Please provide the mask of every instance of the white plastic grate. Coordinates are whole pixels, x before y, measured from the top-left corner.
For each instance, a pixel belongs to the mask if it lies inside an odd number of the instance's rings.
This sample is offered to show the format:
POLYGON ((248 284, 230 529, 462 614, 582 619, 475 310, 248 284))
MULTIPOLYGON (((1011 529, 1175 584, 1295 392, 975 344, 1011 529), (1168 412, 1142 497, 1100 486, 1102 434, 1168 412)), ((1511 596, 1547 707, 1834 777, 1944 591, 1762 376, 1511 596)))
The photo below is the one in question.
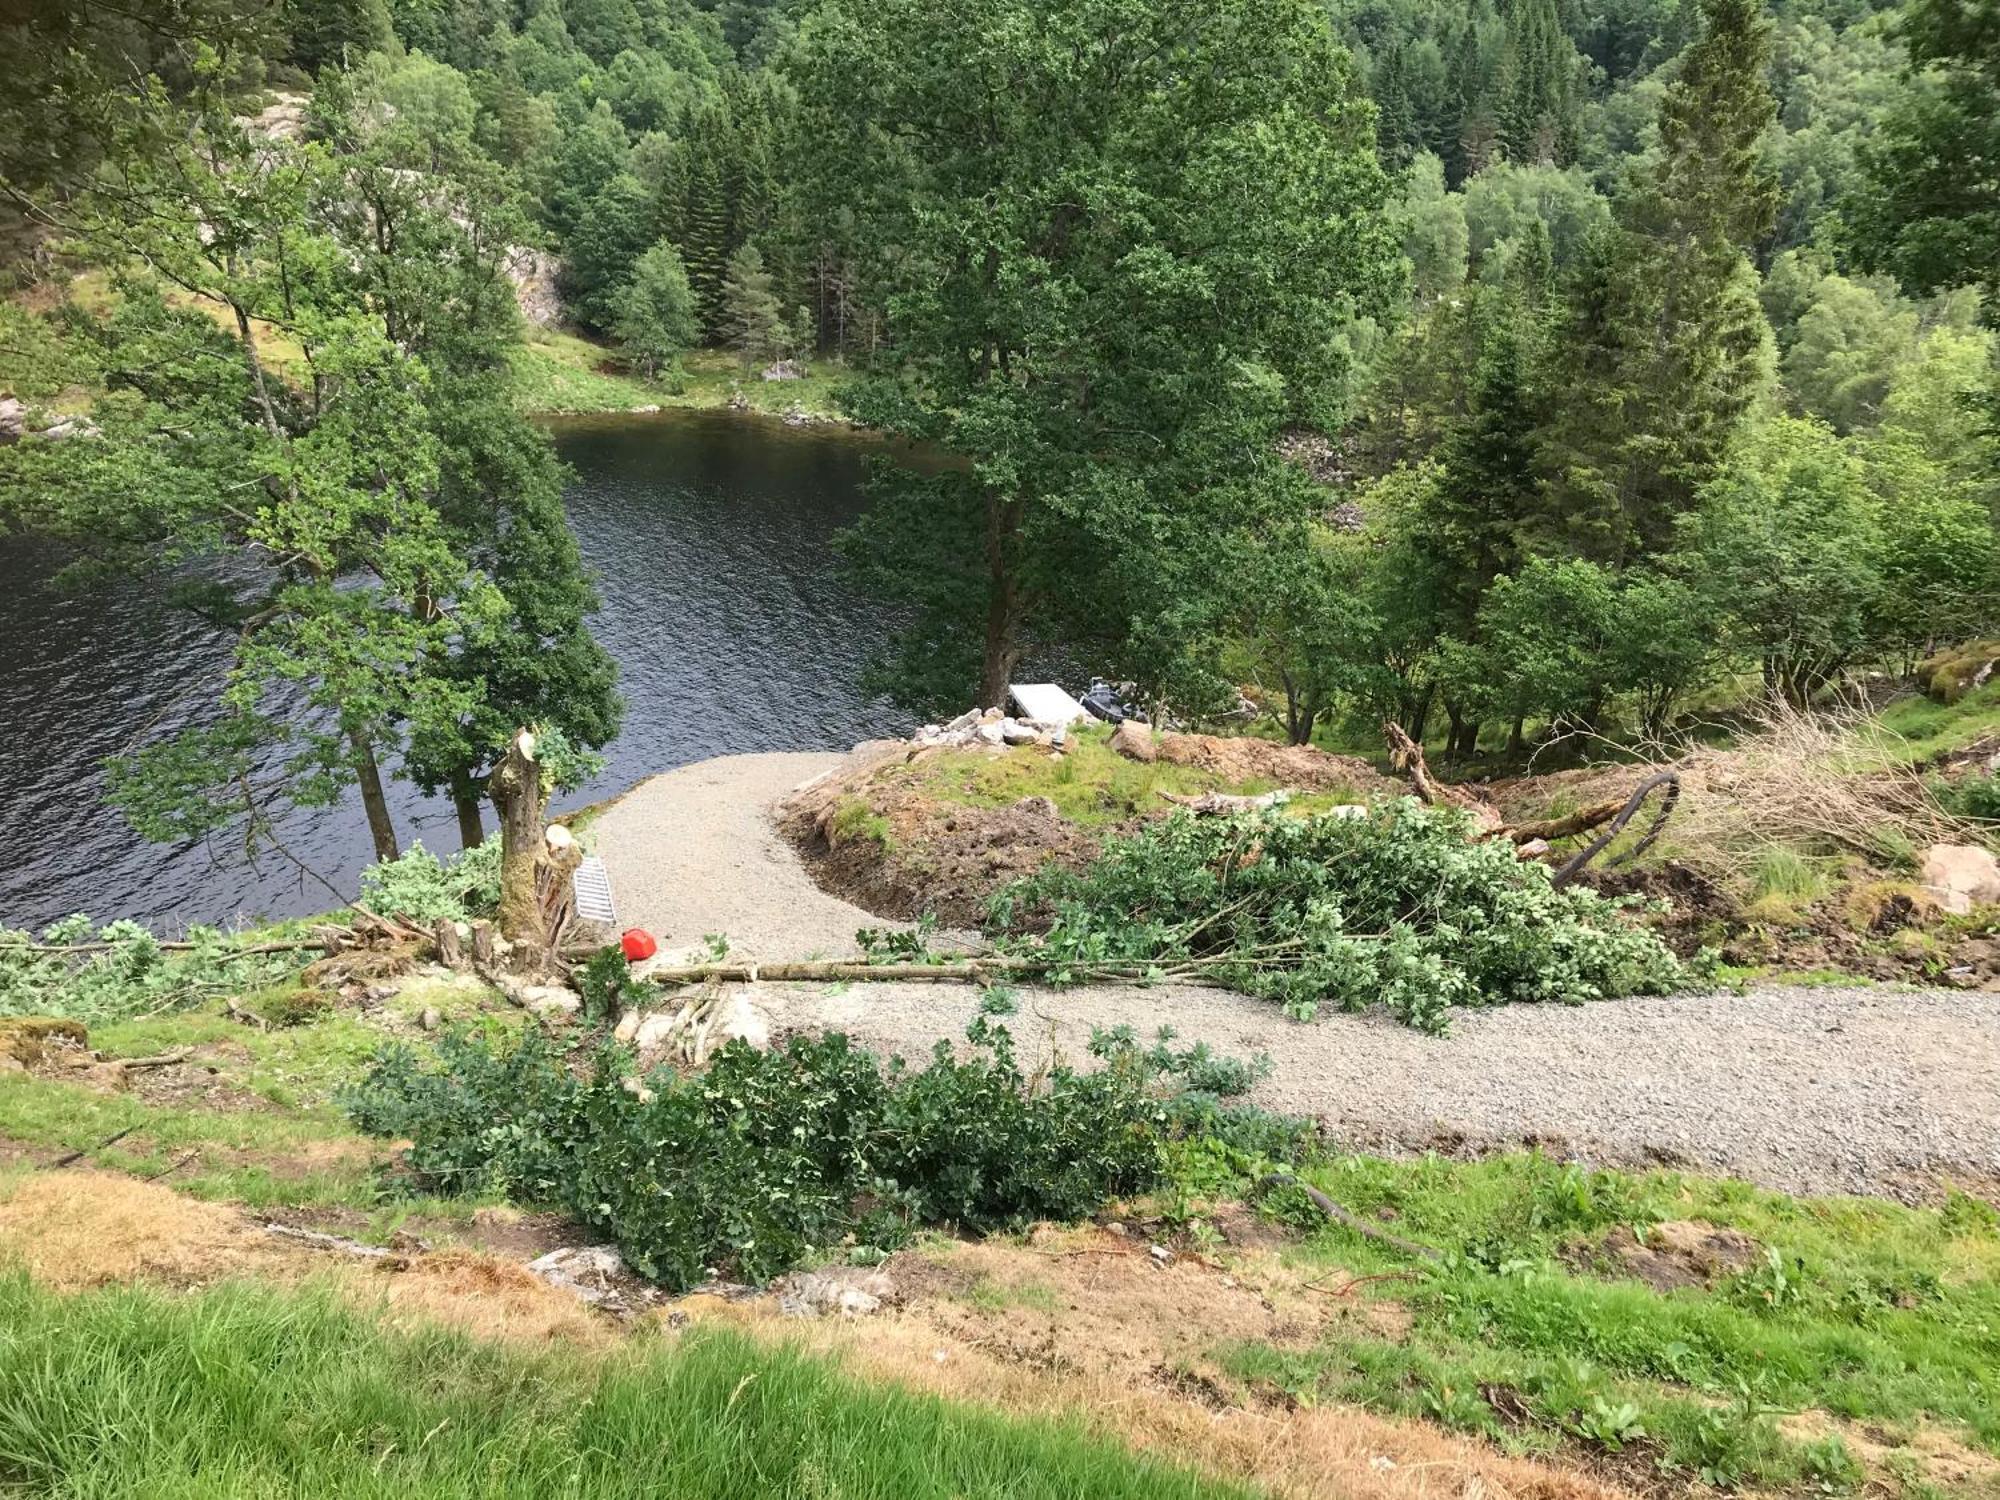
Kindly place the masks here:
POLYGON ((616 926, 615 906, 607 871, 600 857, 591 855, 584 857, 573 874, 576 915, 583 920, 616 926))

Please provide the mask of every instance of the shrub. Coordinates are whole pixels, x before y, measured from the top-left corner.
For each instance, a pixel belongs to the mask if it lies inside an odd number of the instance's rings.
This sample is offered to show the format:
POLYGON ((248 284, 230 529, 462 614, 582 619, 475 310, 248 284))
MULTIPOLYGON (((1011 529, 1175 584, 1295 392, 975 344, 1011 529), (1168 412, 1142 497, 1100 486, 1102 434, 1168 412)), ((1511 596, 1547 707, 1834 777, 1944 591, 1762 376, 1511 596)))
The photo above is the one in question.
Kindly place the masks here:
POLYGON ((895 1059, 885 1068, 841 1035, 799 1037, 769 1054, 733 1042, 697 1077, 656 1070, 635 1092, 629 1051, 611 1045, 574 1071, 539 1032, 502 1047, 462 1034, 444 1038, 434 1067, 405 1046, 388 1049, 342 1102, 364 1131, 409 1139, 408 1163, 423 1186, 445 1192, 501 1192, 519 1202, 556 1207, 605 1234, 643 1275, 685 1289, 723 1268, 760 1282, 797 1264, 811 1249, 854 1237, 861 1245, 890 1248, 925 1223, 982 1230, 1088 1215, 1114 1196, 1145 1190, 1161 1180, 1161 1147, 1193 1130, 1226 1134, 1243 1151, 1296 1148, 1309 1138, 1305 1127, 1191 1096, 1163 1095, 1152 1059, 1128 1042, 1106 1041, 1100 1069, 1085 1073, 1059 1067, 1031 1089, 1017 1065, 1010 1034, 979 1017, 967 1032, 975 1053, 962 1061, 942 1042, 928 1065, 914 1072, 895 1059))
POLYGON ((379 862, 361 873, 362 902, 383 915, 426 924, 441 918, 459 922, 497 912, 500 892, 500 840, 492 839, 443 861, 418 842, 397 859, 379 862))
POLYGON ((999 893, 989 913, 1005 947, 1058 961, 1057 979, 1104 965, 1188 966, 1247 993, 1273 998, 1303 1020, 1325 1003, 1356 1011, 1378 1002, 1413 1027, 1442 1033, 1451 1006, 1549 1000, 1576 1001, 1677 989, 1690 974, 1654 935, 1621 920, 1617 904, 1584 889, 1555 887, 1547 867, 1519 859, 1508 843, 1471 840, 1463 814, 1406 800, 1376 809, 1369 817, 1203 819, 1180 815, 1106 844, 1097 862, 1080 874, 1052 867, 999 893), (1051 918, 1043 936, 1024 936, 1028 925, 1051 918))
POLYGON ((186 932, 187 949, 167 949, 151 932, 131 921, 117 921, 95 929, 88 916, 76 915, 48 927, 41 935, 41 946, 102 945, 85 952, 38 952, 32 934, 0 929, 0 1016, 39 1014, 65 1017, 93 1024, 192 1007, 222 995, 239 994, 270 985, 297 970, 292 955, 250 952, 255 941, 197 925, 186 932))

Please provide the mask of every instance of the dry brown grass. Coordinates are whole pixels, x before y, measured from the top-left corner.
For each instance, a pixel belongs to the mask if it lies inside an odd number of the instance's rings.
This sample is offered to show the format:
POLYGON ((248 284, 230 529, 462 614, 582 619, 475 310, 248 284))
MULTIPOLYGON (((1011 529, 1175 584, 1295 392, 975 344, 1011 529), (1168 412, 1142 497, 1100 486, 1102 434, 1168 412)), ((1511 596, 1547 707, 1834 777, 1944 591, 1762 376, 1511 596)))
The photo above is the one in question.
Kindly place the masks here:
POLYGON ((1096 1433, 1225 1477, 1253 1480, 1280 1495, 1351 1500, 1610 1500, 1627 1493, 1574 1469, 1505 1456, 1489 1446, 1422 1424, 1340 1407, 1239 1406, 1211 1357, 1213 1349, 1244 1339, 1303 1348, 1343 1320, 1392 1336, 1403 1320, 1397 1305, 1336 1298, 1306 1288, 1304 1273, 1267 1254, 1244 1254, 1225 1269, 1188 1256, 1162 1268, 1130 1241, 1088 1228, 1039 1232, 1026 1244, 994 1240, 927 1250, 928 1271, 899 1256, 895 1279, 915 1294, 894 1314, 858 1322, 801 1323, 776 1317, 766 1304, 694 1299, 694 1317, 720 1319, 761 1337, 839 1358, 864 1375, 1023 1416, 1077 1420, 1096 1433))
POLYGON ((293 1285, 308 1279, 330 1283, 355 1303, 400 1323, 443 1322, 481 1337, 521 1342, 606 1343, 616 1336, 614 1328, 572 1296, 541 1281, 519 1264, 464 1250, 447 1250, 366 1260, 314 1249, 268 1235, 260 1224, 234 1207, 187 1198, 162 1185, 104 1171, 54 1171, 23 1174, 0 1199, 0 1263, 19 1265, 37 1282, 63 1293, 137 1282, 183 1291, 247 1277, 293 1285))
POLYGON ((1699 748, 1671 763, 1682 779, 1682 799, 1671 829, 1672 847, 1683 860, 1717 877, 1735 873, 1775 846, 1823 856, 1851 853, 1873 864, 1893 863, 1933 842, 1963 840, 1970 831, 1938 804, 1922 776, 1908 768, 1889 766, 1866 749, 1862 715, 1839 713, 1805 713, 1780 703, 1766 706, 1756 729, 1728 749, 1699 748))

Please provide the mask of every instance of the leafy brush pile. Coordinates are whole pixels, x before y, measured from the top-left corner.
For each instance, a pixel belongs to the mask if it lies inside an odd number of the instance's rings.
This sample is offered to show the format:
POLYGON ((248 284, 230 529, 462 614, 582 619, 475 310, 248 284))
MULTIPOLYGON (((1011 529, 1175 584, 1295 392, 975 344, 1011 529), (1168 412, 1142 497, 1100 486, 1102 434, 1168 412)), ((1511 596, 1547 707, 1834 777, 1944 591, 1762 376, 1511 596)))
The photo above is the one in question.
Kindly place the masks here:
POLYGON ((0 1016, 48 1015, 96 1024, 188 1008, 219 996, 241 994, 268 986, 296 971, 299 961, 289 953, 260 952, 255 937, 235 937, 207 927, 191 927, 185 938, 170 946, 137 923, 120 920, 95 929, 89 917, 77 914, 47 928, 38 940, 28 932, 0 930, 0 1016))
POLYGON ((1358 1011, 1378 1002, 1410 1026, 1442 1034, 1451 1007, 1551 1000, 1573 1002, 1676 989, 1690 975, 1656 936, 1622 920, 1617 904, 1586 890, 1555 887, 1547 867, 1517 858, 1510 844, 1472 841, 1463 814, 1405 799, 1362 817, 1293 818, 1274 813, 1235 819, 1177 816, 1106 844, 1096 863, 1080 873, 1053 867, 998 894, 989 915, 1007 950, 1056 962, 1055 980, 1122 963, 1149 966, 1160 973, 1194 972, 1254 995, 1275 999, 1303 1020, 1327 1004, 1358 1011))
POLYGON ((378 862, 361 873, 362 902, 382 915, 426 925, 440 918, 457 921, 494 915, 499 905, 501 843, 497 837, 443 860, 417 842, 397 859, 378 862))
POLYGON ((979 1017, 966 1034, 977 1050, 963 1062, 942 1042, 926 1068, 884 1067, 841 1034, 797 1039, 769 1054, 733 1042, 697 1077, 657 1070, 635 1092, 629 1052, 610 1045, 577 1070, 538 1032, 501 1046, 465 1034, 445 1037, 433 1066, 407 1047, 387 1049, 344 1103, 362 1130, 410 1139, 408 1162, 424 1187, 443 1192, 499 1192, 517 1202, 554 1208, 605 1234, 643 1275, 682 1290, 725 1270, 761 1282, 798 1264, 815 1246, 891 1250, 922 1224, 985 1230, 1087 1216, 1113 1197, 1149 1189, 1163 1178, 1163 1149, 1197 1131, 1250 1160, 1303 1149, 1307 1128, 1203 1095, 1163 1092, 1160 1055, 1110 1035, 1093 1044, 1104 1066, 1086 1073, 1058 1067, 1034 1088, 1022 1077, 1008 1032, 979 1017))

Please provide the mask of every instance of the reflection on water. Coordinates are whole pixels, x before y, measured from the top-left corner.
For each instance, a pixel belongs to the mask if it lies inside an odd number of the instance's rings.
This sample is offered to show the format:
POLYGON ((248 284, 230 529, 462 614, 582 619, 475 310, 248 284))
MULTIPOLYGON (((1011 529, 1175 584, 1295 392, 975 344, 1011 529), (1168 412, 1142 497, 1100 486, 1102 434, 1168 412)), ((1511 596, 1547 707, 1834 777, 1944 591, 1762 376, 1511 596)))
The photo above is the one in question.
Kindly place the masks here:
MULTIPOLYGON (((572 800, 592 801, 659 771, 714 755, 761 750, 837 748, 910 728, 909 716, 857 690, 858 668, 885 630, 877 612, 833 578, 829 538, 858 513, 866 440, 724 413, 665 413, 658 416, 572 419, 553 428, 560 451, 577 473, 566 498, 572 523, 604 597, 595 630, 619 663, 628 716, 601 778, 572 800)), ((312 913, 332 904, 326 892, 272 857, 252 871, 230 847, 177 849, 145 843, 102 801, 102 759, 211 713, 230 642, 167 604, 152 587, 120 586, 73 598, 48 585, 58 557, 37 542, 0 539, 0 819, 7 851, 0 863, 0 926, 39 926, 76 910, 166 925, 312 913)), ((287 845, 343 890, 352 891, 370 848, 358 801, 328 811, 294 815, 281 826, 287 845)), ((392 786, 400 832, 444 851, 457 847, 451 808, 399 782, 392 786)))

